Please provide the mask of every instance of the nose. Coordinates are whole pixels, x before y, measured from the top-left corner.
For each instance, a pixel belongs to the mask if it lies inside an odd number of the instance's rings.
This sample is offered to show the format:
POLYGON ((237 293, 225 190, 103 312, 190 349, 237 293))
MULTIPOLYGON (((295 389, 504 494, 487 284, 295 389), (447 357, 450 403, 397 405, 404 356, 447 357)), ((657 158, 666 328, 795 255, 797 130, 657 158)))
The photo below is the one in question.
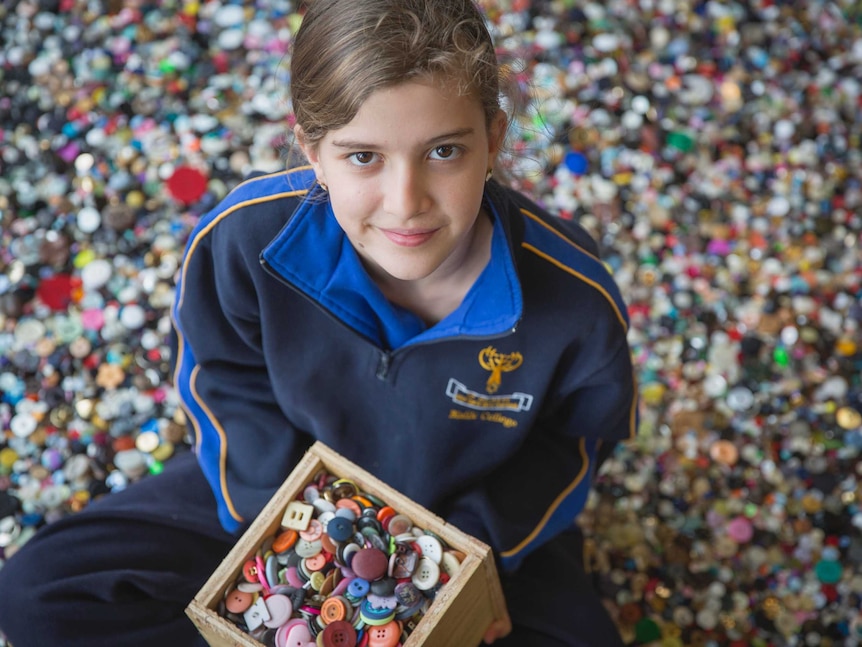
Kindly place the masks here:
POLYGON ((421 169, 409 164, 404 164, 392 168, 384 188, 384 194, 383 209, 388 213, 403 219, 407 219, 425 212, 430 204, 430 196, 428 191, 427 178, 421 169))

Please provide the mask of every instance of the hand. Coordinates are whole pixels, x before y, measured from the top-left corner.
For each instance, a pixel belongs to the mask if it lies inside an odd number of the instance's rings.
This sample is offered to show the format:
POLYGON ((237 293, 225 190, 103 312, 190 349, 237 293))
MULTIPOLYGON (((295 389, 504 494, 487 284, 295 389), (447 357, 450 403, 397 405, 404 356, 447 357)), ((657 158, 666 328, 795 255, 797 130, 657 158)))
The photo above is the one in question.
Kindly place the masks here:
POLYGON ((504 617, 493 621, 483 637, 483 642, 486 644, 491 644, 499 638, 502 638, 508 635, 512 630, 512 624, 508 613, 505 613, 504 617))

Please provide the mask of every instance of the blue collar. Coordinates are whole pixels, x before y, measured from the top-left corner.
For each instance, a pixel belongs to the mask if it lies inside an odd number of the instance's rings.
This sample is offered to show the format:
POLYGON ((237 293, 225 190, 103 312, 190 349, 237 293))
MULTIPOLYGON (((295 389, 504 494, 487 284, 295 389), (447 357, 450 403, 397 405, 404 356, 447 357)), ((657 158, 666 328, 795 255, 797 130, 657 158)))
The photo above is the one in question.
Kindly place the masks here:
POLYGON ((430 328, 416 315, 389 302, 366 272, 357 254, 333 215, 330 202, 319 188, 313 188, 290 220, 261 254, 262 260, 277 273, 359 333, 384 348, 396 349, 402 346, 456 336, 490 336, 509 332, 519 320, 522 312, 522 294, 509 244, 498 211, 486 196, 486 204, 494 220, 490 261, 455 311, 430 328))

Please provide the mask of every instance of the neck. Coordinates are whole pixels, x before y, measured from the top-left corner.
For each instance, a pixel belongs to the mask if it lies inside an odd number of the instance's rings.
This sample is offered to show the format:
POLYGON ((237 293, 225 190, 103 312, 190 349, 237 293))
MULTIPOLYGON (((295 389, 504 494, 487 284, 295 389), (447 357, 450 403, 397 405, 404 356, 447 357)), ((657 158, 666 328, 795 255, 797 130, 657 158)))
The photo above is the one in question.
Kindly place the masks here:
POLYGON ((416 314, 430 327, 447 316, 458 307, 487 264, 490 258, 493 223, 488 215, 482 210, 472 231, 470 240, 453 264, 455 269, 414 281, 403 281, 389 277, 374 278, 388 300, 416 314))

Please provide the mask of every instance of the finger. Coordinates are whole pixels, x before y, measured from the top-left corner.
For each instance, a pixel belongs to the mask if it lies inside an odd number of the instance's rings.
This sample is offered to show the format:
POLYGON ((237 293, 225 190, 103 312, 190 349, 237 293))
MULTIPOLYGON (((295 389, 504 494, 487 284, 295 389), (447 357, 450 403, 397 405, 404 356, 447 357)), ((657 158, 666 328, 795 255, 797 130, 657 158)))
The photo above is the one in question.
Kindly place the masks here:
POLYGON ((486 644, 492 644, 495 640, 507 636, 512 630, 511 621, 507 613, 505 617, 494 621, 486 632, 483 638, 483 642, 486 644))

